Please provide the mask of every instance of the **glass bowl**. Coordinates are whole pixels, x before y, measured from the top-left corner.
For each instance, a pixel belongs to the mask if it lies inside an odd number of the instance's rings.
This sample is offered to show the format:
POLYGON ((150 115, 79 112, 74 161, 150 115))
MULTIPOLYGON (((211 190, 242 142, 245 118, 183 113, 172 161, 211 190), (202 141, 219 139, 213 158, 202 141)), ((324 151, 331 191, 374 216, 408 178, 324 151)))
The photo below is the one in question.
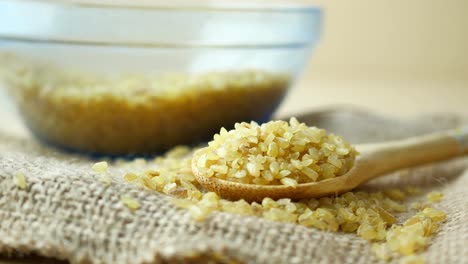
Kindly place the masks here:
POLYGON ((143 154, 163 151, 175 145, 196 143, 209 138, 222 127, 231 128, 235 122, 252 121, 262 122, 268 120, 283 98, 292 82, 307 60, 320 32, 321 13, 317 7, 290 3, 268 4, 235 1, 215 4, 208 1, 175 1, 169 5, 160 1, 106 1, 96 2, 89 0, 60 1, 12 0, 0 2, 0 76, 30 130, 41 140, 66 149, 110 155, 143 154))

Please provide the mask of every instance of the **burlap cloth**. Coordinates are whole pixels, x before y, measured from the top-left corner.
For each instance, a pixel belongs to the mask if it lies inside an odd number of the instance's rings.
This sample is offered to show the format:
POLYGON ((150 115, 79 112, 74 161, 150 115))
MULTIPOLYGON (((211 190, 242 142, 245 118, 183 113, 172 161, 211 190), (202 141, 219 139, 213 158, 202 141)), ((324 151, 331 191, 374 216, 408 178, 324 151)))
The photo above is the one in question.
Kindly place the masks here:
MULTIPOLYGON (((373 263, 378 261, 370 252, 370 244, 352 234, 330 233, 291 224, 277 223, 254 217, 244 217, 223 213, 216 213, 203 223, 194 222, 184 210, 174 207, 168 197, 159 193, 142 190, 124 182, 118 168, 111 169, 113 183, 109 185, 100 182, 90 168, 94 161, 82 156, 64 153, 42 146, 32 139, 0 133, 0 252, 13 255, 34 253, 40 255, 77 262, 113 263, 180 262, 197 260, 201 263, 234 260, 247 263, 373 263), (119 196, 128 193, 141 203, 141 208, 133 212, 120 203, 119 196), (14 184, 14 174, 22 171, 27 177, 29 184, 28 190, 21 190, 14 184)), ((396 173, 370 183, 364 188, 377 189, 393 186, 419 185, 426 191, 442 190, 446 197, 436 206, 448 213, 448 217, 426 251, 422 255, 428 263, 468 263, 468 189, 468 158, 460 159, 410 170, 405 173, 396 173)), ((460 118, 451 116, 425 117, 406 121, 386 118, 357 111, 338 110, 318 112, 303 116, 302 120, 340 134, 355 143, 388 140, 456 126, 461 122, 460 118)))

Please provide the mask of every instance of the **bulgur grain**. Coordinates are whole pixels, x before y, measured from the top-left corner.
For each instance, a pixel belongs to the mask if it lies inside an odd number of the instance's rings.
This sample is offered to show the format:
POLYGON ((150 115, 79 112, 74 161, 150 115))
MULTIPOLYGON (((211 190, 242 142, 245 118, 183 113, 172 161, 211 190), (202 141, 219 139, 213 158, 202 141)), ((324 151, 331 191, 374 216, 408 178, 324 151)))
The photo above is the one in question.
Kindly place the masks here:
POLYGON ((431 203, 436 203, 443 199, 443 194, 442 192, 434 191, 432 192, 431 192, 426 196, 428 201, 431 203))
POLYGON ((126 173, 124 176, 124 180, 128 181, 129 182, 133 181, 138 179, 138 175, 134 173, 126 173))
POLYGON ((127 195, 122 195, 121 198, 121 202, 127 207, 131 210, 138 210, 136 209, 140 208, 140 204, 136 200, 131 197, 127 195))
POLYGON ((106 161, 103 161, 95 163, 92 167, 93 170, 98 173, 103 174, 107 173, 108 167, 108 165, 106 161))
POLYGON ((26 189, 28 187, 28 183, 26 177, 23 173, 19 172, 20 173, 16 173, 15 178, 15 180, 14 180, 17 187, 21 189, 26 189))

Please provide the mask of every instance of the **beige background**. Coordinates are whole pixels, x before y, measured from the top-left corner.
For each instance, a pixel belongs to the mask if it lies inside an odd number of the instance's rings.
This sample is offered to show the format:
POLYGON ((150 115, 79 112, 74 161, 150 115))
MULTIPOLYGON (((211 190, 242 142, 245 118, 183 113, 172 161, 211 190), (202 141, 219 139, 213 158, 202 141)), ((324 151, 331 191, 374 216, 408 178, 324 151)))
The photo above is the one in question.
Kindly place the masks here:
POLYGON ((279 114, 283 115, 309 108, 315 108, 332 104, 356 104, 381 112, 401 115, 434 112, 454 112, 468 116, 468 1, 462 0, 391 0, 355 0, 351 1, 303 1, 319 4, 324 8, 324 28, 322 38, 304 74, 281 108, 279 114))

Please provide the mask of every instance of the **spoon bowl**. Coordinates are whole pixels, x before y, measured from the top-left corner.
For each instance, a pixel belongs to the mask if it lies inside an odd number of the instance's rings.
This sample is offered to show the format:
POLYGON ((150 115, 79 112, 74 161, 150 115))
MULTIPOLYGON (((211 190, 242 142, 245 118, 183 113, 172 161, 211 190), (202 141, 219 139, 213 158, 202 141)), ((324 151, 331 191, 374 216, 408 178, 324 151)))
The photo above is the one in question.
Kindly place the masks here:
POLYGON ((296 186, 276 185, 265 185, 247 184, 229 181, 214 177, 207 177, 198 171, 197 162, 199 155, 204 149, 195 152, 192 161, 192 170, 197 180, 205 189, 215 192, 223 198, 234 200, 261 201, 265 196, 273 199, 288 198, 294 199, 313 198, 340 194, 349 191, 370 180, 396 170, 448 159, 468 154, 468 126, 464 128, 435 133, 401 140, 382 143, 361 145, 355 146, 359 153, 352 168, 344 175, 316 182, 302 183, 296 186))

